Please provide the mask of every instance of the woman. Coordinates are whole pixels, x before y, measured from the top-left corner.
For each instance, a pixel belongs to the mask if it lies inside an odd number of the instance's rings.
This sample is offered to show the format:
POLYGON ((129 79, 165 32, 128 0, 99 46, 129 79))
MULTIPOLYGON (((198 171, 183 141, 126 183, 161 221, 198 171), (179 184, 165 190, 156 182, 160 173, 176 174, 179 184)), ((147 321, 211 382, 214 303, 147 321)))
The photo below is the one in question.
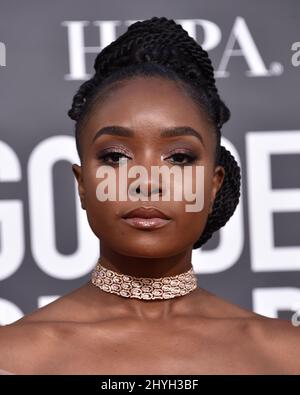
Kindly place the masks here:
MULTIPOLYGON (((0 367, 6 371, 17 374, 285 374, 300 373, 298 350, 300 343, 299 330, 287 321, 264 317, 236 306, 197 286, 197 279, 191 264, 192 250, 200 247, 219 229, 224 226, 235 210, 240 197, 240 169, 230 152, 220 145, 221 126, 231 117, 229 110, 219 96, 213 75, 213 67, 207 54, 187 33, 180 25, 164 17, 154 18, 132 24, 125 33, 99 53, 95 61, 95 74, 90 80, 83 83, 74 97, 69 116, 76 121, 75 134, 81 165, 73 164, 72 169, 77 181, 81 205, 86 212, 91 229, 101 241, 99 259, 89 282, 71 293, 9 325, 0 328, 0 367), (200 211, 186 211, 186 200, 163 201, 168 184, 150 181, 128 188, 133 195, 147 200, 114 200, 100 201, 98 192, 99 180, 95 174, 99 166, 107 166, 118 177, 125 165, 129 168, 142 165, 149 173, 153 166, 167 165, 168 169, 194 169, 203 165, 204 175, 202 187, 204 202, 200 211), (150 201, 154 194, 159 199, 150 201)), ((191 179, 194 188, 198 180, 193 172, 191 179)), ((180 185, 169 183, 171 193, 180 185)))

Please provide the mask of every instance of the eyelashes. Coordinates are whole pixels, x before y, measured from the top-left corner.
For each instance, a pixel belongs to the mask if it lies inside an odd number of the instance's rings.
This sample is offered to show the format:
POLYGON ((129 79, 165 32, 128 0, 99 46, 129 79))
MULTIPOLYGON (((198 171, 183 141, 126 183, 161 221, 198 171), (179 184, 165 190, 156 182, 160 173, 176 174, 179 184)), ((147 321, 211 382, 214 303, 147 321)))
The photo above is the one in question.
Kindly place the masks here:
MULTIPOLYGON (((112 165, 118 165, 121 163, 117 160, 125 157, 128 159, 132 159, 129 155, 121 150, 115 151, 117 150, 106 150, 98 155, 97 154, 97 159, 101 161, 102 163, 112 165)), ((185 152, 187 151, 177 151, 165 158, 166 159, 175 158, 176 159, 170 162, 174 165, 185 165, 194 163, 198 158, 197 155, 190 153, 185 152)))
POLYGON ((119 157, 125 157, 129 159, 130 159, 130 156, 124 151, 119 148, 118 150, 108 149, 105 150, 101 153, 97 155, 97 159, 106 164, 110 164, 114 165, 115 164, 119 164, 119 163, 114 161, 114 159, 115 159, 119 157), (113 158, 113 160, 112 161, 107 160, 110 159, 113 158))
POLYGON ((197 158, 198 157, 192 154, 189 154, 181 152, 177 152, 165 159, 174 158, 172 157, 177 157, 177 161, 175 160, 173 164, 177 164, 182 165, 191 164, 195 162, 197 158), (182 158, 184 160, 186 160, 186 162, 181 162, 182 158), (179 157, 179 161, 178 159, 179 157))
POLYGON ((107 164, 118 164, 120 163, 113 160, 120 157, 127 157, 129 159, 131 158, 127 156, 122 153, 118 152, 111 152, 109 153, 108 153, 98 157, 98 159, 107 164), (111 161, 107 159, 112 159, 111 161))

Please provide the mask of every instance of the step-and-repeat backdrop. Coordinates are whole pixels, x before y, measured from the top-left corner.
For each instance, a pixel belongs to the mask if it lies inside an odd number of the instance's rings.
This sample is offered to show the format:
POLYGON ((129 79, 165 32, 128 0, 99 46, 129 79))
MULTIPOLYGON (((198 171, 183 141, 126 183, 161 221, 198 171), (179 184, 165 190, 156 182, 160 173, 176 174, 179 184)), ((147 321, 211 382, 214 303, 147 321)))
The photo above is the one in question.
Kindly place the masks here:
POLYGON ((131 23, 155 16, 165 16, 176 20, 208 51, 216 71, 217 87, 232 113, 231 119, 223 128, 223 144, 235 155, 242 169, 242 194, 239 206, 230 221, 201 249, 193 251, 193 266, 199 277, 199 285, 234 303, 270 317, 278 317, 290 320, 300 308, 300 67, 300 2, 296 0, 271 0, 244 2, 237 0, 151 0, 94 0, 86 1, 62 0, 57 2, 0 0, 0 324, 7 324, 69 292, 87 281, 98 257, 99 243, 88 225, 85 212, 81 210, 71 165, 79 162, 76 153, 72 122, 66 114, 78 85, 91 76, 94 58, 98 52, 125 31, 131 23))

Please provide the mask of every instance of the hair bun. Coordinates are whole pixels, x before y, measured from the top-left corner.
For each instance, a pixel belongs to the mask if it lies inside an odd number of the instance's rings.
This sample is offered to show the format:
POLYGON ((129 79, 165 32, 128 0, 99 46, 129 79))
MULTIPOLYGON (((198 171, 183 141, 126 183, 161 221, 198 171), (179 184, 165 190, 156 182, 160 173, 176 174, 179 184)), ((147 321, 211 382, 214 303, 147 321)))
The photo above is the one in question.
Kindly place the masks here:
POLYGON ((179 30, 178 29, 182 28, 181 25, 176 23, 173 19, 169 19, 165 17, 157 17, 155 16, 147 20, 142 21, 138 21, 132 24, 128 27, 128 32, 131 32, 143 29, 141 30, 147 31, 147 27, 148 28, 150 33, 150 31, 157 32, 161 32, 165 30, 169 31, 173 29, 179 30))

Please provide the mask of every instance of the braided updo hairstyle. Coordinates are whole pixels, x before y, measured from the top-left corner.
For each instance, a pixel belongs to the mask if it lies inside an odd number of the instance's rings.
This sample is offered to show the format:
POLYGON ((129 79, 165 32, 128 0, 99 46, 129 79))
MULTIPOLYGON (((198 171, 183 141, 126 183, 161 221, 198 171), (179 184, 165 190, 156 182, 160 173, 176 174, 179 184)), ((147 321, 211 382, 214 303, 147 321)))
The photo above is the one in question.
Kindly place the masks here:
POLYGON ((221 99, 215 84, 214 69, 206 51, 178 24, 174 20, 163 17, 153 17, 150 19, 136 22, 130 25, 125 33, 103 49, 97 56, 94 63, 95 72, 92 78, 82 84, 73 98, 72 107, 68 112, 69 117, 76 121, 75 130, 76 145, 78 153, 81 160, 80 136, 83 123, 95 104, 104 99, 107 93, 117 88, 120 83, 140 75, 145 76, 158 76, 174 81, 202 108, 215 127, 216 147, 214 164, 224 166, 225 174, 222 186, 217 193, 212 209, 212 213, 208 215, 207 223, 201 236, 193 246, 193 249, 199 248, 211 238, 213 233, 225 225, 234 212, 239 201, 240 195, 241 171, 234 157, 225 147, 220 145, 222 125, 230 119, 230 111, 221 99))

